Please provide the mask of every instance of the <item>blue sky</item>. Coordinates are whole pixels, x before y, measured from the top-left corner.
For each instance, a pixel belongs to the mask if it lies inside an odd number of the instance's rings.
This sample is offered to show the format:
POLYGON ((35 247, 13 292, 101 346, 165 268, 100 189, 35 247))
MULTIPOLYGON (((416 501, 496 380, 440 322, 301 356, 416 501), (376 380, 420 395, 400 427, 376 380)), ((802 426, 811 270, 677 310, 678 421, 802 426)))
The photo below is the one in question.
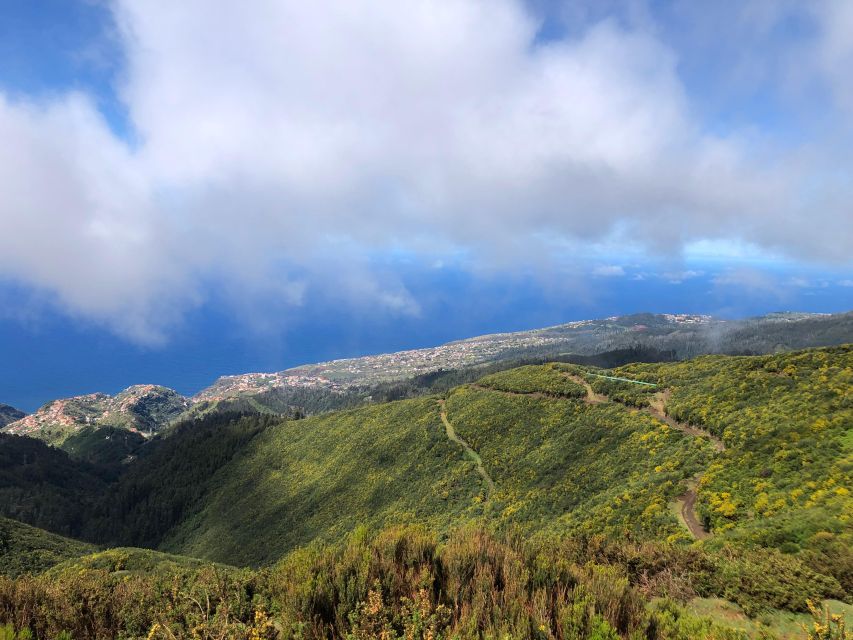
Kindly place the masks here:
POLYGON ((853 141, 853 11, 847 2, 624 2, 412 1, 218 4, 209 2, 9 0, 0 11, 0 401, 31 409, 54 397, 156 381, 192 393, 222 374, 277 369, 309 361, 424 346, 481 333, 527 328, 587 317, 644 311, 702 312, 732 317, 778 310, 841 311, 853 308, 853 163, 847 151, 853 141))

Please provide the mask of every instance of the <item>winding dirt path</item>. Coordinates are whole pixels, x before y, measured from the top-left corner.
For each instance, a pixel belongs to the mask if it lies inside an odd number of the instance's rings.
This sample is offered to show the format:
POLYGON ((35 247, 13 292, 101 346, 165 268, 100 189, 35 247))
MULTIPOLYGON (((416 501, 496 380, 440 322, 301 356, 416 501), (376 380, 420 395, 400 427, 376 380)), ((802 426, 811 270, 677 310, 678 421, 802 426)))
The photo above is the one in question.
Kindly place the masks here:
POLYGON ((585 400, 589 404, 599 404, 607 402, 609 398, 601 394, 596 393, 588 382, 581 377, 573 374, 563 373, 565 377, 582 386, 585 388, 587 394, 585 400))
POLYGON ((665 407, 671 395, 671 390, 666 390, 662 392, 656 393, 650 401, 650 406, 643 410, 659 420, 679 430, 695 437, 701 437, 709 440, 716 451, 721 452, 725 450, 725 445, 721 439, 705 430, 689 424, 676 421, 666 413, 665 407))
MULTIPOLYGON (((629 408, 647 413, 662 422, 689 435, 709 440, 716 452, 721 452, 725 450, 725 445, 721 439, 698 427, 685 423, 677 421, 666 413, 666 405, 671 395, 671 391, 667 389, 654 394, 648 407, 641 408, 629 407, 629 408)), ((699 473, 688 482, 687 491, 676 498, 674 505, 676 514, 681 522, 696 539, 705 540, 712 536, 711 532, 707 531, 702 524, 696 511, 697 493, 698 484, 703 474, 699 473)), ((580 376, 564 373, 566 377, 583 386, 587 390, 586 403, 595 404, 614 400, 594 391, 589 383, 580 376)))
POLYGON ((695 476, 688 483, 688 487, 686 492, 676 498, 674 505, 677 515, 685 527, 689 530, 693 537, 699 540, 705 540, 713 536, 710 532, 706 530, 698 518, 696 510, 697 492, 698 483, 702 475, 701 473, 695 476))
MULTIPOLYGON (((654 394, 648 407, 637 408, 620 402, 602 394, 596 393, 589 383, 581 376, 563 372, 564 376, 586 389, 585 403, 593 405, 611 402, 615 402, 633 411, 645 413, 666 424, 691 436, 708 440, 716 452, 723 452, 726 447, 722 440, 705 430, 687 423, 679 422, 667 414, 665 408, 672 392, 668 389, 654 394)), ((688 481, 687 491, 676 498, 672 506, 682 525, 698 540, 705 540, 714 535, 705 529, 696 511, 697 488, 703 474, 699 473, 688 481)), ((440 400, 441 417, 447 431, 448 438, 460 444, 466 452, 477 464, 478 471, 488 484, 491 493, 494 489, 494 484, 482 464, 480 457, 465 441, 458 437, 447 417, 444 400, 440 400)), ((508 391, 472 384, 472 388, 517 396, 528 396, 555 399, 572 399, 565 396, 558 396, 537 392, 527 393, 508 391)))
POLYGON ((481 458, 477 452, 462 438, 457 434, 447 415, 446 407, 446 403, 444 399, 440 399, 438 402, 440 409, 440 414, 441 420, 444 425, 448 439, 456 443, 462 447, 469 458, 475 462, 477 471, 486 483, 488 488, 489 495, 493 494, 495 490, 495 484, 485 468, 481 458))
MULTIPOLYGON (((637 409, 674 428, 694 437, 704 438, 710 442, 716 452, 721 452, 725 450, 725 445, 721 439, 698 427, 685 423, 677 421, 666 413, 665 406, 672 392, 668 389, 654 394, 648 407, 637 409)), ((705 529, 696 511, 696 503, 698 498, 697 489, 703 474, 699 473, 689 481, 685 492, 676 498, 673 506, 680 521, 697 540, 705 540, 711 537, 712 533, 705 529)))

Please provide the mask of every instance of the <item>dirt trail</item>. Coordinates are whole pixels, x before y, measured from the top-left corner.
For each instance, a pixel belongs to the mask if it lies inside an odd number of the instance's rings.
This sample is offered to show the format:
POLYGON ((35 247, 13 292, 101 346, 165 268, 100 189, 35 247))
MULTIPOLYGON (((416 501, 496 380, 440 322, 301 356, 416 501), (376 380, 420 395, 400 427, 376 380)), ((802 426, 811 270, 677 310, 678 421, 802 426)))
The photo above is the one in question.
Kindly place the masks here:
POLYGON ((454 442, 460 445, 464 450, 467 456, 474 461, 478 472, 486 483, 488 487, 489 496, 495 492, 495 485, 492 479, 484 467, 482 460, 478 453, 463 439, 457 434, 447 415, 445 400, 442 399, 438 401, 440 408, 440 416, 445 428, 447 437, 454 442))
POLYGON ((606 396, 596 393, 588 382, 580 376, 564 373, 563 375, 578 384, 584 387, 587 394, 585 400, 588 404, 599 404, 609 401, 606 396))
POLYGON ((665 407, 671 393, 670 389, 662 392, 656 393, 650 401, 650 405, 645 411, 663 422, 692 436, 705 438, 709 440, 716 451, 720 452, 725 450, 725 445, 722 440, 705 430, 686 423, 679 422, 666 414, 665 407))
MULTIPOLYGON (((654 394, 648 407, 636 410, 644 412, 672 427, 694 437, 700 437, 709 440, 716 451, 721 452, 725 450, 725 445, 721 439, 704 430, 689 424, 677 421, 666 413, 665 406, 672 392, 668 389, 654 394)), ((675 503, 676 513, 682 523, 697 540, 707 540, 712 534, 705 529, 698 517, 696 512, 697 492, 698 483, 702 476, 701 472, 690 480, 686 492, 676 499, 675 503)), ((596 404, 610 400, 607 396, 595 393, 590 384, 579 376, 564 373, 565 376, 584 386, 587 392, 586 403, 596 404)))
MULTIPOLYGON (((670 426, 694 437, 700 437, 709 440, 717 453, 725 450, 725 445, 722 440, 707 431, 687 423, 677 421, 666 413, 665 406, 672 392, 668 389, 654 394, 650 401, 650 405, 642 410, 670 426)), ((707 540, 712 534, 704 528, 696 513, 697 488, 703 474, 699 473, 688 484, 687 490, 675 500, 676 512, 682 523, 697 540, 707 540)))
POLYGON ((711 533, 707 531, 699 520, 696 512, 697 490, 698 482, 701 478, 701 473, 689 481, 687 491, 676 499, 674 505, 677 515, 685 527, 689 530, 693 537, 699 540, 705 540, 711 537, 711 533))
MULTIPOLYGON (((668 389, 654 394, 648 407, 638 408, 620 403, 635 411, 647 413, 662 422, 689 435, 706 439, 710 442, 717 453, 725 450, 725 445, 721 439, 698 427, 677 421, 666 413, 665 406, 672 392, 668 389)), ((688 482, 688 487, 684 494, 678 497, 673 504, 677 517, 696 539, 705 540, 713 535, 703 527, 696 512, 697 486, 703 474, 699 473, 688 482)), ((462 439, 457 436, 447 418, 443 399, 440 403, 442 410, 441 416, 447 430, 448 437, 461 445, 477 463, 479 471, 489 485, 490 491, 494 491, 494 484, 482 465, 480 458, 462 439)), ((588 404, 600 404, 608 402, 618 402, 605 395, 596 393, 588 382, 580 376, 563 372, 563 375, 585 388, 586 394, 584 401, 588 404)), ((566 397, 553 396, 539 392, 525 393, 500 390, 473 384, 471 387, 510 395, 570 399, 566 397)))

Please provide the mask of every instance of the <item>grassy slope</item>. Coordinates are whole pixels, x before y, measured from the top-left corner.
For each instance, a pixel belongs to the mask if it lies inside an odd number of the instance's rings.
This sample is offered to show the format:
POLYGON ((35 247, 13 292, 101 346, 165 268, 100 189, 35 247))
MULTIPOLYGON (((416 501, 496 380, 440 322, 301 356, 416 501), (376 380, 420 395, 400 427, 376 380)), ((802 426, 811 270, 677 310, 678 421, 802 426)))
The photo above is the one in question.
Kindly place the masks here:
POLYGON ((361 524, 376 525, 413 521, 423 522, 439 529, 481 512, 480 501, 485 489, 462 449, 446 439, 435 398, 424 398, 280 423, 259 434, 240 455, 219 470, 210 483, 217 488, 206 499, 204 509, 177 528, 161 547, 166 550, 238 564, 272 562, 290 548, 317 538, 334 539, 361 524))
POLYGON ((210 564, 208 562, 194 558, 165 553, 146 549, 127 547, 119 547, 96 552, 85 552, 57 564, 48 570, 47 576, 56 576, 64 572, 103 571, 110 573, 131 573, 148 574, 153 573, 168 574, 181 569, 196 569, 210 564))
POLYGON ((668 506, 697 472, 706 471, 700 491, 700 510, 717 532, 713 545, 727 541, 799 552, 814 566, 844 581, 849 574, 849 450, 842 445, 849 430, 850 347, 754 358, 705 357, 689 363, 633 365, 617 370, 617 374, 655 382, 673 390, 669 409, 681 419, 697 423, 727 439, 728 451, 716 454, 705 441, 684 434, 619 402, 590 405, 578 398, 531 395, 539 387, 546 394, 574 395, 576 389, 551 366, 524 368, 483 379, 486 386, 461 386, 447 395, 447 413, 458 434, 480 454, 498 489, 489 501, 478 476, 459 448, 446 440, 435 399, 423 398, 324 415, 270 427, 216 473, 196 515, 172 531, 162 548, 234 563, 268 562, 294 546, 319 537, 332 540, 361 523, 378 526, 415 520, 445 530, 449 525, 484 515, 496 527, 520 526, 527 531, 598 533, 642 539, 690 540, 668 506), (793 450, 800 456, 794 464, 778 452, 793 450), (803 493, 775 507, 798 486, 803 493), (736 505, 733 513, 719 506, 727 499, 736 505), (781 373, 793 365, 800 373, 781 373))
POLYGON ((693 440, 643 414, 637 414, 617 404, 588 405, 581 401, 523 396, 465 387, 452 392, 447 401, 448 415, 460 435, 478 451, 497 486, 493 512, 500 524, 518 523, 530 531, 556 530, 679 539, 687 537, 666 504, 683 490, 683 481, 695 474, 709 459, 711 450, 705 441, 693 440))
POLYGON ((709 468, 701 484, 699 494, 700 510, 716 531, 726 533, 720 540, 732 540, 750 545, 778 547, 790 553, 800 553, 819 569, 837 575, 848 591, 853 590, 853 506, 851 475, 853 471, 853 348, 849 345, 773 356, 726 358, 712 355, 686 363, 659 365, 630 365, 617 371, 656 381, 674 390, 667 409, 677 418, 702 425, 724 439, 728 447, 709 468))
POLYGON ((39 573, 70 558, 82 556, 93 552, 95 547, 89 544, 57 535, 7 518, 0 517, 0 574, 13 577, 25 573, 39 573))

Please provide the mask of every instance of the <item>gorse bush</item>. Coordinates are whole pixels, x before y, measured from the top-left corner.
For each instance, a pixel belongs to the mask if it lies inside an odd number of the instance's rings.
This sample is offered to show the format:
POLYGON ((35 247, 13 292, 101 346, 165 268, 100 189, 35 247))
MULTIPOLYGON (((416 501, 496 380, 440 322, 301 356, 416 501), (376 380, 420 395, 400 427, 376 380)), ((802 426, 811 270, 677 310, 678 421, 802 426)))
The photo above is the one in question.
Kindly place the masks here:
POLYGON ((633 364, 616 370, 618 375, 635 375, 673 390, 666 409, 674 418, 702 426, 724 440, 728 448, 707 467, 700 484, 699 503, 701 512, 714 531, 735 542, 753 547, 774 547, 806 558, 812 566, 837 578, 849 593, 853 592, 853 458, 853 346, 845 346, 769 356, 751 357, 706 356, 689 362, 658 365, 633 364))
POLYGON ((685 549, 668 569, 675 570, 668 579, 657 579, 664 572, 663 547, 626 546, 601 538, 552 540, 540 545, 517 535, 501 539, 478 527, 459 531, 443 542, 420 527, 397 527, 374 533, 360 528, 337 545, 313 544, 292 552, 271 568, 251 571, 208 566, 197 568, 179 567, 144 573, 85 568, 71 564, 43 576, 0 580, 0 619, 16 629, 30 629, 37 638, 54 638, 67 631, 75 639, 140 638, 292 638, 425 639, 429 638, 660 639, 742 638, 746 636, 688 614, 670 598, 649 607, 649 597, 663 594, 673 579, 684 582, 680 589, 692 590, 716 568, 702 551, 685 549))
MULTIPOLYGON (((129 549, 113 549, 59 565, 45 574, 0 582, 0 619, 47 639, 67 629, 77 637, 167 637, 227 630, 226 637, 549 638, 730 638, 732 633, 688 614, 680 604, 694 598, 723 598, 755 618, 777 609, 805 613, 807 601, 853 597, 853 436, 853 351, 850 346, 760 357, 703 357, 687 363, 632 364, 612 371, 613 375, 656 383, 656 388, 583 378, 606 397, 589 398, 574 377, 593 371, 567 364, 531 366, 494 374, 438 395, 373 405, 294 420, 271 416, 211 415, 158 436, 141 447, 117 478, 27 438, 0 438, 0 503, 5 512, 56 531, 108 545, 138 545, 253 569, 238 570, 181 557, 129 549), (713 536, 698 543, 689 497, 713 536), (726 446, 723 451, 697 429, 716 435, 726 446), (672 419, 659 419, 662 403, 672 419)), ((39 571, 63 560, 60 541, 43 532, 20 529, 0 541, 14 573, 39 571)))
POLYGON ((554 364, 537 366, 526 366, 494 374, 481 378, 477 384, 484 387, 506 392, 524 394, 539 394, 549 396, 571 398, 583 398, 586 394, 584 387, 571 380, 560 372, 559 368, 554 364))

